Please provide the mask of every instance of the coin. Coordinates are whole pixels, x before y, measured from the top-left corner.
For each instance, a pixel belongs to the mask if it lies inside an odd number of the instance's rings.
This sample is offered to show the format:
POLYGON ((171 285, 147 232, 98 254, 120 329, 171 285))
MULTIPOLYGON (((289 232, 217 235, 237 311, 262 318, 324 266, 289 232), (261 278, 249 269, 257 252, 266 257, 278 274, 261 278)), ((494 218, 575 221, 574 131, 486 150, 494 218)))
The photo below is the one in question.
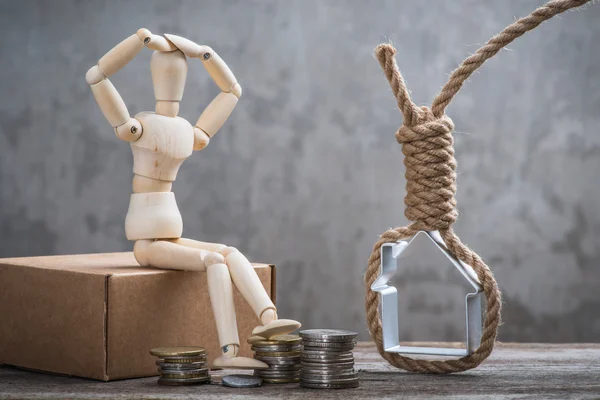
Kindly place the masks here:
POLYGON ((289 371, 297 370, 301 369, 301 367, 300 363, 293 363, 295 364, 287 365, 270 365, 268 370, 272 370, 289 371))
POLYGON ((327 359, 312 359, 302 358, 302 362, 306 363, 317 364, 332 364, 349 363, 353 363, 354 359, 351 357, 347 358, 327 359))
POLYGON ((302 360, 301 365, 303 369, 335 369, 354 368, 354 362, 330 363, 311 363, 303 361, 302 360))
POLYGON ((157 368, 158 372, 163 372, 177 374, 201 373, 208 373, 209 369, 205 366, 201 368, 187 369, 179 369, 161 368, 157 368))
POLYGON ((300 336, 287 334, 285 335, 278 335, 274 336, 269 339, 257 336, 253 336, 246 341, 250 344, 255 345, 267 345, 290 344, 297 344, 301 343, 302 339, 300 336))
POLYGON ((190 373, 180 374, 176 373, 162 372, 160 376, 161 378, 178 379, 191 379, 208 377, 208 372, 198 373, 190 373))
POLYGON ((306 382, 317 383, 344 383, 358 381, 358 377, 359 376, 355 375, 354 376, 342 377, 317 377, 311 378, 309 379, 304 376, 302 376, 302 381, 306 382))
POLYGON ((222 383, 224 386, 236 388, 249 388, 258 387, 262 385, 262 379, 251 375, 233 374, 235 375, 227 375, 222 377, 222 383))
POLYGON ((300 371, 274 371, 264 370, 260 371, 256 370, 254 374, 255 376, 259 376, 262 378, 299 378, 300 376, 300 371))
POLYGON ((341 373, 327 374, 309 373, 305 373, 301 374, 301 379, 308 381, 312 381, 323 380, 332 381, 340 379, 349 379, 354 378, 359 379, 357 374, 354 370, 353 372, 341 373))
POLYGON ((301 372, 301 368, 291 369, 283 369, 285 370, 277 369, 273 369, 270 368, 266 369, 256 369, 253 371, 266 374, 293 374, 301 372))
POLYGON ((355 382, 339 383, 317 383, 301 381, 300 386, 304 388, 327 389, 340 389, 355 388, 359 387, 359 382, 357 379, 355 382))
POLYGON ((276 357, 260 356, 256 356, 255 354, 254 358, 264 362, 270 365, 294 365, 299 363, 300 361, 300 356, 288 357, 276 357))
POLYGON ((266 352, 270 352, 301 351, 302 349, 302 345, 291 345, 286 344, 282 345, 270 345, 260 346, 254 345, 250 347, 254 351, 266 352))
POLYGON ((205 383, 209 383, 211 380, 210 376, 206 377, 198 378, 183 379, 179 379, 165 378, 160 377, 157 382, 159 385, 174 386, 182 386, 198 384, 205 383))
POLYGON ((350 350, 353 349, 357 342, 335 342, 327 343, 329 342, 311 341, 304 341, 302 346, 306 349, 312 347, 318 349, 318 348, 339 349, 346 349, 350 350))
POLYGON ((204 362, 204 364, 207 360, 206 356, 199 356, 197 357, 165 357, 161 359, 162 362, 167 363, 183 364, 199 362, 204 362))
POLYGON ((266 383, 278 384, 291 383, 295 383, 300 382, 300 378, 296 378, 271 378, 273 379, 267 378, 262 378, 263 382, 266 383))
POLYGON ((185 370, 201 368, 205 367, 207 365, 206 362, 202 362, 180 363, 166 363, 161 361, 163 360, 158 360, 154 363, 158 366, 164 369, 172 369, 185 370))
POLYGON ((308 361, 314 360, 317 361, 323 360, 327 361, 332 360, 348 360, 353 361, 355 356, 351 353, 341 353, 344 355, 330 354, 309 354, 306 352, 302 352, 302 359, 308 361))
POLYGON ((195 357, 203 355, 206 355, 206 350, 202 347, 178 346, 180 347, 163 347, 155 348, 150 350, 150 354, 161 358, 172 357, 195 357))
POLYGON ((358 335, 356 332, 348 331, 344 330, 322 329, 313 329, 309 330, 304 330, 299 332, 300 337, 304 340, 310 340, 312 339, 344 342, 356 339, 358 335))
POLYGON ((358 373, 354 368, 341 368, 337 369, 304 369, 300 371, 303 375, 318 375, 322 376, 337 375, 349 375, 358 373))
POLYGON ((350 351, 339 351, 335 349, 320 348, 315 350, 311 349, 304 349, 302 350, 302 354, 307 355, 313 355, 334 356, 347 356, 352 355, 354 354, 350 351))
POLYGON ((297 357, 301 356, 301 352, 297 351, 283 352, 257 352, 259 351, 255 352, 255 356, 266 357, 297 357))

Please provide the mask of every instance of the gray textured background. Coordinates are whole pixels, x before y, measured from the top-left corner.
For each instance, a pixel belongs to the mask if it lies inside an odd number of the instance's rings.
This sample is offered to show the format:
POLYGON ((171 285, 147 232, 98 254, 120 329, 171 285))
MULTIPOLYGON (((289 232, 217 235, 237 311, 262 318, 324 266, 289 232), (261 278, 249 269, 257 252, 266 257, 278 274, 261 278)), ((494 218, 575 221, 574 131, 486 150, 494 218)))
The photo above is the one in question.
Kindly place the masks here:
MULTIPOLYGON (((399 48, 398 61, 417 103, 429 103, 457 63, 518 16, 524 16, 543 1, 285 1, 162 2, 154 1, 0 1, 0 257, 130 250, 123 225, 129 199, 132 161, 129 146, 117 139, 97 107, 84 79, 85 72, 110 48, 142 26, 156 33, 171 32, 214 47, 230 65, 245 90, 240 104, 208 148, 185 162, 174 188, 185 220, 185 237, 234 245, 256 260, 278 264, 280 315, 304 321, 305 326, 351 328, 367 337, 363 306, 363 272, 376 236, 390 226, 406 223, 403 215, 404 171, 400 149, 393 136, 402 119, 372 52, 377 43, 391 39, 399 48)), ((459 165, 459 235, 490 263, 505 294, 503 341, 600 341, 600 181, 600 3, 582 12, 571 12, 548 22, 510 46, 470 79, 448 110, 457 127, 456 146, 459 165)), ((454 281, 445 285, 445 275, 427 268, 401 276, 407 301, 401 316, 403 338, 453 339, 461 332, 462 299, 454 281)), ((132 113, 155 108, 149 70, 150 51, 146 51, 112 79, 132 113)), ((181 115, 193 123, 217 91, 199 62, 191 61, 181 115)))

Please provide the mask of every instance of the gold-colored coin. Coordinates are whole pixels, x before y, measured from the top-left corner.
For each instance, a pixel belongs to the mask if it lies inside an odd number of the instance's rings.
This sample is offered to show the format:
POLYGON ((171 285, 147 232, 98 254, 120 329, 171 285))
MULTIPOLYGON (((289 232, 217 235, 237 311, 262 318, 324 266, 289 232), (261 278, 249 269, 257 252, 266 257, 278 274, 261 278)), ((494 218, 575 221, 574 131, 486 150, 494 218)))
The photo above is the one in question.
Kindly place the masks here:
POLYGON ((296 357, 301 355, 300 351, 277 352, 258 352, 259 351, 255 352, 256 357, 257 356, 266 357, 296 357))
POLYGON ((257 336, 253 336, 247 339, 247 341, 249 344, 261 346, 283 344, 296 344, 302 342, 302 338, 297 335, 286 334, 284 335, 277 335, 267 339, 257 336))
POLYGON ((150 354, 161 358, 168 357, 189 357, 200 356, 206 354, 206 350, 202 347, 182 346, 176 347, 163 347, 155 348, 150 350, 150 354))
POLYGON ((168 363, 181 364, 196 363, 200 362, 206 364, 207 359, 206 356, 200 356, 198 357, 168 357, 160 359, 161 362, 168 363))

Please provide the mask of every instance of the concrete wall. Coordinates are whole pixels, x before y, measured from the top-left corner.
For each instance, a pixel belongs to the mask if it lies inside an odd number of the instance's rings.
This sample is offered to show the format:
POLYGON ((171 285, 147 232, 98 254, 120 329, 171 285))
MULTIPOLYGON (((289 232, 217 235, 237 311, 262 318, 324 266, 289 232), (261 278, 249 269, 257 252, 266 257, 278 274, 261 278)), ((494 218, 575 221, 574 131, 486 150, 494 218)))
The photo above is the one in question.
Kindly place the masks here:
MULTIPOLYGON (((174 188, 184 217, 186 237, 228 243, 247 253, 254 260, 278 264, 280 315, 301 320, 308 327, 354 328, 367 338, 363 306, 363 274, 372 245, 383 230, 406 222, 403 216, 404 171, 400 149, 393 136, 402 120, 372 50, 381 41, 393 40, 398 48, 398 61, 417 103, 428 104, 460 61, 516 17, 525 15, 543 1, 311 1, 125 1, 0 1, 0 257, 130 250, 122 225, 129 201, 132 161, 128 144, 118 141, 96 105, 83 75, 113 45, 143 26, 156 33, 171 32, 214 47, 231 66, 245 90, 241 103, 208 148, 184 163, 174 188)), ((600 341, 600 186, 598 178, 600 169, 600 5, 594 4, 584 12, 571 12, 547 23, 509 46, 470 79, 448 110, 456 125, 456 146, 459 169, 458 201, 461 217, 455 228, 463 239, 490 263, 505 294, 503 341, 600 341)), ((406 284, 419 289, 401 316, 403 337, 453 339, 462 327, 462 300, 435 271, 408 279, 406 284)), ((149 50, 113 78, 132 114, 155 107, 149 69, 149 50)), ((181 115, 193 122, 218 91, 198 61, 191 61, 181 115)))

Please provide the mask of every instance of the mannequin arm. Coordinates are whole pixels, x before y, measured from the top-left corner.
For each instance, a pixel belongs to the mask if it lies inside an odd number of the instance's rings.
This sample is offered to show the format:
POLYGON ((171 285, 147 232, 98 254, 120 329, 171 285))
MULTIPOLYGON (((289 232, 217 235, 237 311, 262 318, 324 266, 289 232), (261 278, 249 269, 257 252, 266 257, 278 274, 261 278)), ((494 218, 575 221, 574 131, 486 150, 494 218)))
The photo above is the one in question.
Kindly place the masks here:
POLYGON ((214 50, 207 46, 201 46, 187 39, 175 35, 165 34, 168 40, 176 46, 188 57, 199 58, 213 80, 221 90, 221 91, 207 107, 201 115, 194 127, 195 142, 194 149, 199 151, 208 145, 210 139, 220 129, 235 107, 242 93, 242 89, 228 66, 214 50))
POLYGON ((141 29, 118 44, 101 58, 96 65, 90 68, 86 74, 86 79, 101 110, 119 138, 125 141, 133 141, 139 139, 142 133, 142 128, 139 122, 131 117, 121 96, 108 78, 129 63, 145 46, 162 51, 172 51, 175 47, 165 39, 152 33, 146 29, 141 29))

